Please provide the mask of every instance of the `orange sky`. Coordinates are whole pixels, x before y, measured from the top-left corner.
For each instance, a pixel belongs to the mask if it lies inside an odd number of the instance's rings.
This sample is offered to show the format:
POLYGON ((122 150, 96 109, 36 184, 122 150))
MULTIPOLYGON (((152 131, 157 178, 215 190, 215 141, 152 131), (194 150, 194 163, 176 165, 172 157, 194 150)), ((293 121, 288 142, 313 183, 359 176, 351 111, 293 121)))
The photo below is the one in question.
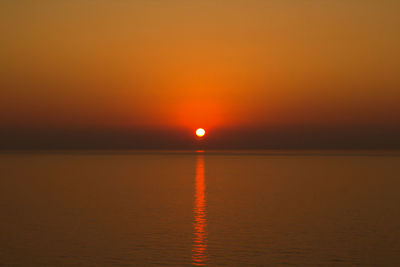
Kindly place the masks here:
POLYGON ((341 128, 351 124, 369 125, 398 125, 400 118, 400 15, 400 2, 396 0, 280 1, 237 0, 223 1, 180 1, 176 0, 162 1, 49 1, 7 1, 0 2, 0 124, 4 127, 36 127, 73 128, 102 127, 115 129, 142 128, 162 129, 171 128, 277 127, 277 125, 336 125, 341 128))

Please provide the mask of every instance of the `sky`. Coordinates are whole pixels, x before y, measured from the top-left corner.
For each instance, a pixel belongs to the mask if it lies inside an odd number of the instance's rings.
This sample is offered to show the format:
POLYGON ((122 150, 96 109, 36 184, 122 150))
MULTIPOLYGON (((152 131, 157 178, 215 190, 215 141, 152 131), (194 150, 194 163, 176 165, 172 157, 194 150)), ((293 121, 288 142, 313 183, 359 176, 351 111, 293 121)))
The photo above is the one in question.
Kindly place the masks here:
POLYGON ((57 0, 2 0, 0 7, 0 149, 20 148, 161 148, 233 148, 400 148, 398 137, 400 133, 400 2, 396 0, 305 0, 299 1, 279 0, 205 0, 201 1, 181 0, 156 1, 120 0, 57 0), (193 133, 198 126, 207 129, 207 138, 199 145, 193 133))

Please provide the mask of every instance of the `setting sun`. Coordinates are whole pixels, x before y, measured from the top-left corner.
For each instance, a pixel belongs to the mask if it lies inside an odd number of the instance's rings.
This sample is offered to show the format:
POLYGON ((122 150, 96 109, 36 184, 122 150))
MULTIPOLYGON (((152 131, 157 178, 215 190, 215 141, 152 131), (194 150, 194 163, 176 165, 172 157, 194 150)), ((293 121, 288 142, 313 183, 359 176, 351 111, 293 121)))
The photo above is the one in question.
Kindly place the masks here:
POLYGON ((199 137, 203 137, 205 134, 206 133, 204 129, 202 128, 198 128, 196 131, 196 135, 199 137))

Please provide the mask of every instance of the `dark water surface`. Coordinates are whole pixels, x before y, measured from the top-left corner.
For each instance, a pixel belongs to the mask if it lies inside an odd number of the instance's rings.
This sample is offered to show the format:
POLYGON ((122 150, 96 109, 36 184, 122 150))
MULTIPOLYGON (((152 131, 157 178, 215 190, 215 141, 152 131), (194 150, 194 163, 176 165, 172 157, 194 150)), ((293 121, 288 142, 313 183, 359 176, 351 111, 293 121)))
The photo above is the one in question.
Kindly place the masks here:
POLYGON ((278 266, 283 265, 318 266, 400 266, 400 156, 382 153, 378 154, 362 152, 350 154, 342 153, 254 153, 250 152, 178 153, 155 152, 149 153, 85 152, 55 153, 0 153, 0 265, 48 266, 63 265, 77 266, 148 265, 278 266))

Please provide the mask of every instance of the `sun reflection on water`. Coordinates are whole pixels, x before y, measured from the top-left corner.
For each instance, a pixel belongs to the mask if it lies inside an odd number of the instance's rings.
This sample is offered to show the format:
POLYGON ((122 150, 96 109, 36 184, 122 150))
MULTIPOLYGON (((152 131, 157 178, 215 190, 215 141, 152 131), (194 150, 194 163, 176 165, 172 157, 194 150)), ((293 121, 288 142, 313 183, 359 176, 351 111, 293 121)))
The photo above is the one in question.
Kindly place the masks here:
POLYGON ((194 215, 194 227, 193 231, 194 235, 193 239, 192 256, 193 265, 204 265, 206 260, 207 238, 207 233, 206 202, 205 189, 204 160, 204 155, 198 155, 196 168, 195 187, 195 196, 193 213, 194 215))

